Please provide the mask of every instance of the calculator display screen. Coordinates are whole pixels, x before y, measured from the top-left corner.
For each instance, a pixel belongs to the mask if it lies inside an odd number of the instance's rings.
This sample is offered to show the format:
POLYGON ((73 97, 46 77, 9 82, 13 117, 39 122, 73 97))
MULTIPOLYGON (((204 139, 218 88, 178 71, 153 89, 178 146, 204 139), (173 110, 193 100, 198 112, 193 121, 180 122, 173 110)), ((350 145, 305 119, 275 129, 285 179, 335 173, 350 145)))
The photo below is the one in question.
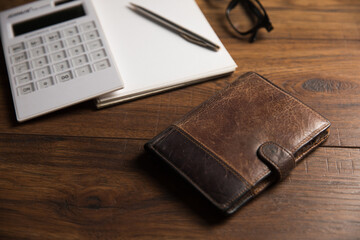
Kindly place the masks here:
POLYGON ((43 28, 47 27, 60 23, 80 17, 85 16, 86 14, 83 5, 79 5, 77 6, 76 6, 59 11, 55 12, 25 21, 14 24, 13 23, 12 29, 13 27, 14 36, 17 36, 30 32, 43 28))

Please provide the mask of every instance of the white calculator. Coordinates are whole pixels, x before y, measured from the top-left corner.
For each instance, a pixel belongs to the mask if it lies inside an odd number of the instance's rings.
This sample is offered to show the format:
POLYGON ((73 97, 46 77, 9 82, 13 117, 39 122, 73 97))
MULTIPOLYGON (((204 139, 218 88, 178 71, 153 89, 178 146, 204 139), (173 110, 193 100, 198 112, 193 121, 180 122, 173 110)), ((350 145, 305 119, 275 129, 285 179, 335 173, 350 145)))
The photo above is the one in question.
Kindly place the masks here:
POLYGON ((90 0, 42 0, 4 11, 0 13, 1 25, 1 35, 4 53, 17 119, 21 122, 59 109, 79 102, 94 98, 100 95, 122 88, 123 82, 118 71, 94 8, 90 0))

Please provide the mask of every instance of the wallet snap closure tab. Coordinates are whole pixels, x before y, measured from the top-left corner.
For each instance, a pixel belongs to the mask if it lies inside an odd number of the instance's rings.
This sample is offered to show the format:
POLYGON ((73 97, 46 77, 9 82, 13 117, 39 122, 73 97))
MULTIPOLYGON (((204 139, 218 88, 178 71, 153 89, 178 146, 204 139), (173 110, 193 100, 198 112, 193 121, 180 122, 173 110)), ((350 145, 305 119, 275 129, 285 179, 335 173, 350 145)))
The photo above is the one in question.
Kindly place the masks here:
POLYGON ((279 176, 279 180, 281 180, 285 178, 295 166, 295 160, 293 156, 289 151, 277 144, 272 142, 266 142, 260 146, 258 150, 258 154, 260 155, 260 158, 268 164, 269 164, 275 169, 279 176))

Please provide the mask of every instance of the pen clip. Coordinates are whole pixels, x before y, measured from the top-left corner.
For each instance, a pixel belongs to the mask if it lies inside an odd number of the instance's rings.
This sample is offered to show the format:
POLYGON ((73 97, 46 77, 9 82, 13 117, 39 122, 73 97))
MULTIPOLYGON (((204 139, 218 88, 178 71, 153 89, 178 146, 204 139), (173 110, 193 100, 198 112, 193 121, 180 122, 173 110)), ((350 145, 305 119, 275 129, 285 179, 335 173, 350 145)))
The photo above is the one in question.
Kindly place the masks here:
POLYGON ((218 48, 198 39, 182 33, 180 33, 178 34, 186 40, 195 44, 197 44, 209 49, 210 49, 214 51, 218 51, 220 49, 218 48))

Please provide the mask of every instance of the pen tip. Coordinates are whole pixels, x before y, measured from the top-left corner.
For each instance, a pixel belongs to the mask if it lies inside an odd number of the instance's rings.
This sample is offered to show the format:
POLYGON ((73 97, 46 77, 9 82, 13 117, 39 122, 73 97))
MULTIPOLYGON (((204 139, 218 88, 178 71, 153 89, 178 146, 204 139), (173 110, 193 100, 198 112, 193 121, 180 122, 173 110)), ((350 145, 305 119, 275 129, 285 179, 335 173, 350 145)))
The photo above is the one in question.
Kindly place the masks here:
POLYGON ((128 3, 132 6, 130 7, 136 7, 139 6, 131 2, 128 3))
POLYGON ((136 10, 137 6, 136 4, 129 2, 129 4, 128 8, 132 10, 136 10))

